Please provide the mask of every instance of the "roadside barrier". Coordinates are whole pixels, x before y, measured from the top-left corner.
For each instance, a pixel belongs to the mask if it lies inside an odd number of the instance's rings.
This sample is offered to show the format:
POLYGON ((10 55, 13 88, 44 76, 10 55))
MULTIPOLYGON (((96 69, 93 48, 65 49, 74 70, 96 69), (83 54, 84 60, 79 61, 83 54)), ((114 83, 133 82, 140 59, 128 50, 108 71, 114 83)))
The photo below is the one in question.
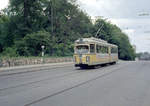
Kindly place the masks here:
POLYGON ((23 58, 9 59, 0 59, 0 67, 11 67, 16 66, 31 65, 40 64, 55 63, 68 62, 72 62, 73 60, 73 58, 71 57, 66 57, 52 58, 48 58, 44 57, 46 58, 42 58, 38 57, 40 58, 23 58))

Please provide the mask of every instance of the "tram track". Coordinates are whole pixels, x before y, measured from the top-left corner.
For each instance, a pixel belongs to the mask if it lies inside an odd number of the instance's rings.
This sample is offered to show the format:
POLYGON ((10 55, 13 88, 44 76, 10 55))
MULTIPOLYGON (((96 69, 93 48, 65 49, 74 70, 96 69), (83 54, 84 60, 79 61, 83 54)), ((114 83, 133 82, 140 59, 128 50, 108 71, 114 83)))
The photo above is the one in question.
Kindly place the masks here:
MULTIPOLYGON (((57 92, 51 94, 47 96, 41 97, 41 98, 26 104, 23 106, 29 106, 33 105, 42 101, 50 98, 58 95, 68 91, 72 89, 76 88, 89 83, 98 79, 106 76, 109 75, 114 72, 118 71, 124 67, 126 66, 121 66, 123 67, 118 67, 114 69, 110 70, 112 71, 109 70, 109 71, 99 75, 91 79, 87 80, 75 85, 68 88, 65 88, 57 92)), ((105 68, 107 67, 103 67, 101 68, 105 68)), ((98 71, 97 69, 96 72, 98 71)), ((101 71, 100 69, 99 71, 101 71)))
POLYGON ((45 72, 40 72, 28 74, 25 74, 26 76, 22 78, 22 75, 16 75, 9 78, 11 79, 0 78, 0 82, 1 88, 10 86, 9 88, 3 89, 0 93, 0 104, 3 106, 56 106, 80 106, 87 105, 91 106, 95 105, 96 106, 100 104, 103 105, 109 105, 111 104, 115 106, 119 106, 123 104, 128 105, 133 105, 135 104, 139 106, 146 104, 148 106, 150 94, 149 91, 150 84, 149 83, 149 73, 150 75, 149 66, 149 62, 122 62, 118 64, 89 70, 85 69, 80 70, 70 66, 63 68, 59 69, 51 70, 51 73, 45 72), (141 102, 141 98, 144 102, 146 99, 146 103, 141 102), (131 100, 137 100, 132 102, 131 100), (32 80, 32 75, 34 77, 32 80), (20 78, 20 83, 19 81, 20 78))
POLYGON ((56 78, 59 78, 63 77, 77 73, 81 73, 81 71, 77 71, 79 72, 73 72, 62 75, 51 78, 52 77, 44 79, 36 81, 31 82, 18 85, 5 88, 0 89, 0 92, 6 90, 19 87, 30 85, 44 81, 48 80, 52 80, 56 78))
POLYGON ((95 82, 95 80, 96 80, 103 77, 111 74, 112 73, 122 69, 123 68, 125 68, 127 64, 117 64, 115 65, 110 65, 94 69, 81 69, 70 66, 62 68, 57 69, 53 69, 49 71, 38 72, 36 73, 23 74, 24 77, 22 79, 22 75, 17 75, 10 77, 8 78, 10 79, 1 78, 0 80, 3 80, 3 82, 0 82, 2 86, 1 85, 0 94, 0 98, 1 104, 7 105, 10 106, 17 106, 21 105, 25 106, 38 105, 50 99, 57 97, 57 95, 62 95, 68 91, 69 93, 72 89, 76 88, 75 89, 82 86, 89 85, 88 83, 95 82), (8 101, 10 102, 5 102, 5 100, 8 101), (11 82, 9 81, 12 80, 11 82))
MULTIPOLYGON (((63 75, 59 75, 54 77, 51 77, 51 76, 47 78, 35 81, 34 81, 27 83, 19 84, 15 86, 12 86, 0 89, 0 92, 7 91, 5 90, 13 89, 26 86, 31 86, 29 85, 33 86, 31 85, 38 83, 48 80, 50 80, 48 81, 53 80, 59 78, 67 77, 71 75, 82 73, 89 71, 94 71, 94 70, 88 69, 89 70, 81 69, 73 69, 72 71, 68 70, 70 71, 66 70, 62 72, 65 73, 63 75)), ((110 65, 106 67, 102 67, 95 69, 96 72, 97 71, 101 71, 101 70, 109 67, 109 68, 114 66, 112 65, 110 65), (102 69, 100 70, 96 70, 98 69, 102 69)), ((58 71, 58 73, 62 70, 51 70, 48 72, 57 71, 58 71)))

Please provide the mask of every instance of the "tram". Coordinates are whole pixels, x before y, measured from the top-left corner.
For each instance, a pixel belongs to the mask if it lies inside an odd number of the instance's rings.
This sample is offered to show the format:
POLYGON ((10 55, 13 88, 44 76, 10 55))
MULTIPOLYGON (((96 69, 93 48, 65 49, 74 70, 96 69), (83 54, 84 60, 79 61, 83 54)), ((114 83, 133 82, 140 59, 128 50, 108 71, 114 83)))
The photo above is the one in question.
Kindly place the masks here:
POLYGON ((108 43, 108 42, 101 39, 97 39, 97 38, 92 37, 90 38, 81 38, 75 41, 74 52, 74 57, 73 55, 74 59, 75 67, 79 67, 84 68, 91 66, 95 66, 105 64, 113 64, 117 62, 118 60, 118 47, 116 45, 108 43))

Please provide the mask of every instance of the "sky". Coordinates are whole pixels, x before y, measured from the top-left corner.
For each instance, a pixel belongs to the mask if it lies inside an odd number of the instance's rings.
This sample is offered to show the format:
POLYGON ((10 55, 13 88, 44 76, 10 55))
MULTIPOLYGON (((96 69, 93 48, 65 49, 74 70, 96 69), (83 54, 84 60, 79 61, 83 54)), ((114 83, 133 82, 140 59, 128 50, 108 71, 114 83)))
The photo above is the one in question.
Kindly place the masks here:
POLYGON ((9 0, 0 0, 0 10, 6 8, 8 4, 9 0))
MULTIPOLYGON (((132 45, 136 45, 136 52, 143 52, 147 51, 150 52, 150 17, 149 15, 145 16, 140 16, 143 14, 150 14, 150 8, 149 3, 150 5, 150 0, 77 0, 77 2, 81 9, 94 19, 94 18, 98 16, 102 16, 107 19, 112 22, 111 23, 115 24, 122 29, 122 31, 126 33, 127 34, 132 45)), ((8 3, 9 0, 0 0, 0 9, 7 7, 8 3)))
POLYGON ((150 0, 78 0, 78 3, 81 9, 85 11, 87 13, 93 18, 98 16, 102 16, 112 22, 111 23, 115 24, 122 29, 122 31, 126 33, 127 34, 132 45, 136 45, 136 51, 139 52, 143 52, 147 51, 150 52, 150 17, 149 15, 141 16, 143 14, 150 14, 150 8, 149 3, 150 5, 150 0))

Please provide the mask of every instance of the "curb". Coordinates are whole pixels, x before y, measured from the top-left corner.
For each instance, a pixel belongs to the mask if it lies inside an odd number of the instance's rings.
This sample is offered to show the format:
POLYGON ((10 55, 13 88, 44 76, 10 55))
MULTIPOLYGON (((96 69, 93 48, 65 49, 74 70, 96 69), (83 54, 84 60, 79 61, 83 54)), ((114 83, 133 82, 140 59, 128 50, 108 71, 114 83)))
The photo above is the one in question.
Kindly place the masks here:
POLYGON ((42 64, 30 65, 18 66, 8 67, 4 67, 0 68, 0 72, 2 72, 10 70, 20 69, 27 68, 27 69, 30 68, 45 67, 48 66, 57 66, 62 65, 60 66, 65 65, 69 65, 74 63, 72 62, 64 62, 60 63, 56 63, 42 64))

